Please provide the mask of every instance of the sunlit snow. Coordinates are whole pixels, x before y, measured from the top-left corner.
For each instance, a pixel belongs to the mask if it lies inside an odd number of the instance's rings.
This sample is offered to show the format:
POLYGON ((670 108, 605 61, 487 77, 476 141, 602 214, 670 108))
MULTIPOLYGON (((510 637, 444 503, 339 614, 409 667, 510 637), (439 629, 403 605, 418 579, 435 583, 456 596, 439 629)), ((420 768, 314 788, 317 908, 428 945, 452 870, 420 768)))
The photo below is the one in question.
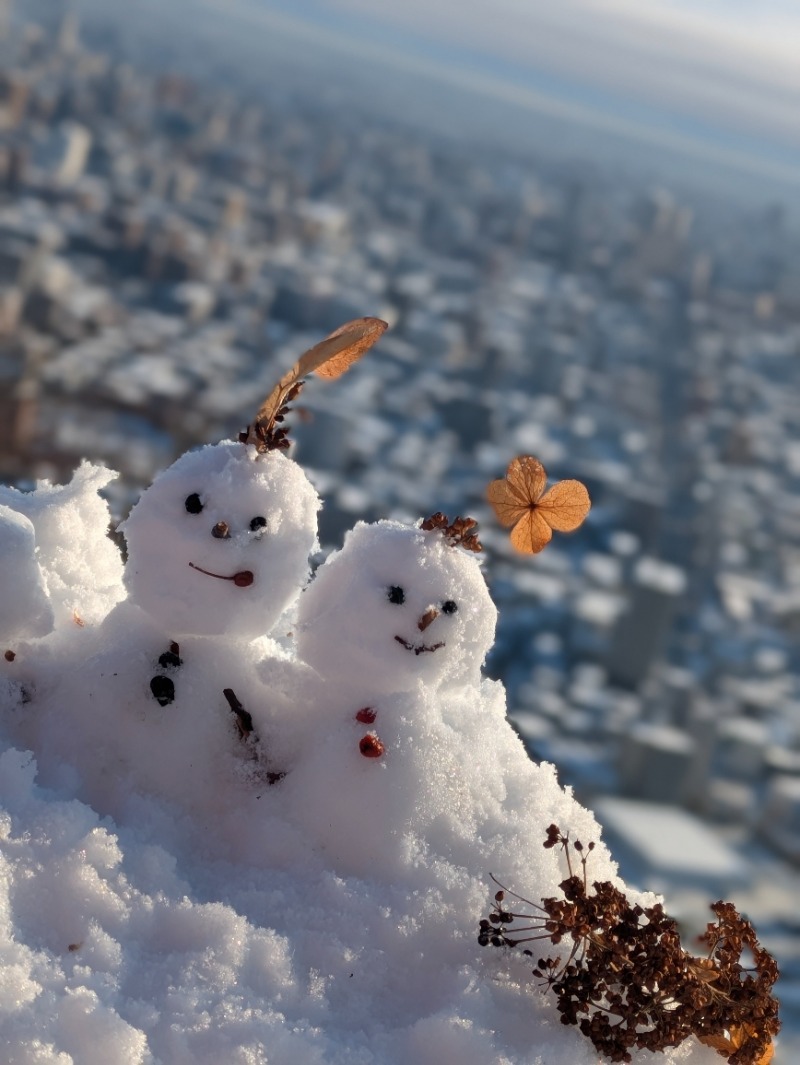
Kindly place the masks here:
MULTIPOLYGON (((407 1065, 594 1065, 598 1056, 575 1028, 565 1028, 523 958, 477 945, 477 927, 495 891, 491 873, 532 899, 554 894, 565 873, 558 852, 541 847, 550 822, 597 846, 591 860, 595 880, 617 875, 594 817, 559 786, 552 766, 533 764, 506 719, 503 685, 480 677, 497 616, 477 557, 445 542, 440 532, 391 522, 357 524, 307 588, 319 500, 299 466, 281 454, 229 442, 184 455, 145 492, 122 528, 130 554, 125 567, 106 533, 110 514, 98 493, 112 473, 84 463, 68 487, 41 485, 29 495, 0 489, 0 837, 0 1058, 7 1063, 212 1065, 407 1065)), ((636 1062, 717 1062, 717 1054, 692 1042, 662 1055, 640 1054, 636 1062)))

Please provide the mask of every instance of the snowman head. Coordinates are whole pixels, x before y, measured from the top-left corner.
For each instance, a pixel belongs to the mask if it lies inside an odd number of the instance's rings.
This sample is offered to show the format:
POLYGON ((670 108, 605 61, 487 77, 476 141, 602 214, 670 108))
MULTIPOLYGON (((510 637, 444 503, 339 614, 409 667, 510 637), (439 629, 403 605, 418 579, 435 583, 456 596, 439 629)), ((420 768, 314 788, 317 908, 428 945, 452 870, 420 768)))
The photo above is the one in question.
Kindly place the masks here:
POLYGON ((410 690, 420 682, 433 686, 478 682, 482 663, 493 642, 497 615, 476 557, 448 543, 438 530, 429 531, 390 520, 372 524, 358 523, 347 535, 342 550, 330 556, 302 597, 298 617, 298 654, 326 679, 386 693, 410 690))
POLYGON ((129 552, 124 576, 129 600, 143 609, 173 637, 185 634, 256 637, 267 633, 299 593, 308 576, 308 555, 315 549, 319 498, 299 466, 275 450, 259 456, 255 448, 240 443, 224 442, 184 454, 145 491, 122 527, 129 552))

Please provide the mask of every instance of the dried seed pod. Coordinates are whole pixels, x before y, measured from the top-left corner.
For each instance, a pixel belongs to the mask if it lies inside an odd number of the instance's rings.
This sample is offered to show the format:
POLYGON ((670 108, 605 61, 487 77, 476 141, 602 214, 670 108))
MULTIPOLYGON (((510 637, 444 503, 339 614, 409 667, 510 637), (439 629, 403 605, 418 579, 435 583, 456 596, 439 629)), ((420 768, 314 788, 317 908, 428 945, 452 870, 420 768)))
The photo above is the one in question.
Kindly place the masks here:
POLYGON ((173 681, 168 677, 161 675, 156 675, 150 681, 150 689, 153 696, 162 708, 174 702, 175 696, 175 686, 173 681))
POLYGON ((172 668, 178 668, 183 664, 179 654, 179 645, 173 641, 170 645, 169 650, 161 654, 158 659, 158 663, 163 669, 172 668))
POLYGON ((457 516, 452 522, 441 512, 436 512, 421 523, 421 528, 425 531, 440 530, 449 546, 460 546, 466 550, 478 553, 482 551, 482 546, 475 531, 478 525, 475 519, 457 516))
POLYGON ((730 903, 718 902, 710 906, 717 918, 701 939, 709 949, 706 956, 697 958, 682 948, 676 924, 658 904, 648 908, 633 903, 610 882, 588 882, 587 865, 594 844, 572 843, 555 824, 548 827, 545 848, 561 845, 571 874, 560 884, 562 896, 542 899, 538 904, 505 890, 518 901, 513 911, 504 907, 504 890, 497 892, 491 914, 479 923, 478 942, 483 946, 514 947, 535 940, 572 944, 567 958, 539 958, 532 972, 552 990, 563 1024, 576 1025, 609 1062, 630 1062, 633 1049, 663 1050, 693 1036, 725 1055, 730 1065, 767 1065, 772 1059, 772 1040, 779 1030, 778 1003, 771 991, 779 973, 776 962, 759 943, 752 925, 730 903), (745 948, 753 958, 753 966, 747 969, 740 959, 745 948), (580 874, 574 872, 572 852, 579 860, 580 874))

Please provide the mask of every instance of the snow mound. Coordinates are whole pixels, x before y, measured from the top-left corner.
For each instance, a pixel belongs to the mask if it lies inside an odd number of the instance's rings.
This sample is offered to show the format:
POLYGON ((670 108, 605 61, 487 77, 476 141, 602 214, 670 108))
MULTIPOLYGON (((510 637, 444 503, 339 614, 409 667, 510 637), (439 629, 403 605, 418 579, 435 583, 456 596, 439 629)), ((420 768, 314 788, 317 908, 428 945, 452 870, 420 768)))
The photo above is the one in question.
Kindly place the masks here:
MULTIPOLYGON (((107 473, 86 466, 64 490, 41 487, 0 516, 0 560, 17 558, 31 584, 19 619, 3 613, 19 652, 5 658, 0 683, 0 1044, 4 1063, 320 1065, 596 1065, 597 1054, 576 1028, 564 1027, 524 957, 481 948, 476 934, 496 888, 491 873, 531 900, 555 894, 567 871, 561 854, 542 845, 551 822, 583 841, 595 840, 591 876, 620 883, 597 822, 558 782, 553 766, 533 764, 506 719, 503 685, 482 678, 481 668, 494 636, 496 613, 477 559, 432 531, 393 522, 358 524, 304 592, 319 500, 301 470, 286 457, 229 442, 183 456, 148 488, 123 527, 130 551, 123 588, 102 539, 107 515, 96 489, 107 473), (73 605, 85 622, 25 641, 31 626, 46 629, 49 601, 56 616, 73 605), (269 635, 287 637, 280 616, 299 597, 295 643, 281 648, 269 635), (53 531, 61 520, 73 531, 62 546, 53 531), (75 529, 91 551, 81 561, 75 529)), ((718 1056, 692 1043, 635 1061, 711 1065, 718 1056)), ((0 602, 13 584, 12 565, 0 569, 0 602)))

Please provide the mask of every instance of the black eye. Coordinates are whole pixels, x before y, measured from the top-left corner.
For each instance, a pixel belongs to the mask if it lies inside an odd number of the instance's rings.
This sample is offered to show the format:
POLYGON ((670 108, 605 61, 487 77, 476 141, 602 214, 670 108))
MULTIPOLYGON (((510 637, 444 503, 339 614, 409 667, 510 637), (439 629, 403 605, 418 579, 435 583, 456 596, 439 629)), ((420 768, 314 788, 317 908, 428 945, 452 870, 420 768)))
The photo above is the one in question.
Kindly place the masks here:
POLYGON ((251 519, 249 526, 251 531, 256 531, 267 526, 267 521, 265 517, 261 516, 256 516, 251 519))
POLYGON ((448 600, 442 604, 442 613, 449 615, 456 613, 458 609, 458 606, 456 602, 452 600, 448 600))
POLYGON ((389 602, 395 605, 402 605, 405 601, 405 594, 403 588, 398 586, 390 586, 387 591, 387 595, 389 602))
POLYGON ((203 509, 203 504, 198 494, 194 493, 186 497, 185 504, 185 508, 188 513, 195 514, 199 514, 203 509))

